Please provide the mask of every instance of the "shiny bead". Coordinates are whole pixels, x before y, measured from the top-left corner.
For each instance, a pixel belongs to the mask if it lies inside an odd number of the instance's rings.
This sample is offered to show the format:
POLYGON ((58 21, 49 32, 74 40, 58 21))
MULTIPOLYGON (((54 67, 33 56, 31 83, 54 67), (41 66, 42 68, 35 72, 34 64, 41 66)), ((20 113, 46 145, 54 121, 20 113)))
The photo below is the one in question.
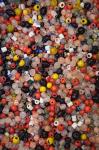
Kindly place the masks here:
POLYGON ((82 26, 83 25, 86 25, 87 23, 87 19, 84 19, 84 17, 81 21, 82 26))
POLYGON ((9 32, 13 32, 14 30, 14 26, 11 24, 10 23, 7 27, 7 31, 9 32))
POLYGON ((54 137, 49 137, 47 140, 48 144, 50 145, 54 144, 54 137))
POLYGON ((33 8, 35 11, 39 11, 40 9, 40 5, 36 4, 36 6, 35 4, 33 8))
POLYGON ((52 83, 50 82, 47 83, 47 88, 51 89, 50 88, 52 87, 52 83))
POLYGON ((71 18, 67 18, 66 21, 66 23, 71 23, 71 18))
POLYGON ((40 90, 41 94, 42 92, 46 92, 46 87, 42 86, 41 85, 40 90))
POLYGON ((29 18, 28 22, 31 24, 33 24, 33 19, 31 18, 29 18))
POLYGON ((34 77, 35 82, 36 81, 40 81, 42 77, 40 74, 35 74, 34 77))
POLYGON ((22 9, 18 8, 15 9, 15 14, 18 16, 20 16, 22 12, 22 9))
POLYGON ((38 15, 38 20, 42 20, 42 16, 40 15, 38 15))
POLYGON ((56 80, 60 77, 59 76, 57 73, 54 73, 52 76, 53 79, 56 80))
POLYGON ((12 140, 13 142, 13 144, 19 144, 20 141, 18 136, 14 136, 12 140))
POLYGON ((56 7, 58 3, 58 1, 56 0, 50 0, 50 5, 54 7, 56 7))
POLYGON ((21 67, 23 67, 25 65, 25 61, 24 60, 20 60, 19 65, 21 67))
POLYGON ((80 60, 77 62, 77 66, 81 68, 82 68, 86 65, 85 64, 83 60, 80 60))
POLYGON ((81 134, 81 140, 86 140, 87 139, 87 135, 85 134, 81 134))
POLYGON ((24 9, 23 12, 24 17, 25 16, 28 15, 29 11, 28 13, 28 9, 24 9))
POLYGON ((58 51, 56 47, 52 47, 50 50, 50 54, 54 55, 57 54, 57 50, 58 51))
POLYGON ((19 60, 19 56, 17 55, 16 54, 13 58, 13 61, 18 61, 19 60))

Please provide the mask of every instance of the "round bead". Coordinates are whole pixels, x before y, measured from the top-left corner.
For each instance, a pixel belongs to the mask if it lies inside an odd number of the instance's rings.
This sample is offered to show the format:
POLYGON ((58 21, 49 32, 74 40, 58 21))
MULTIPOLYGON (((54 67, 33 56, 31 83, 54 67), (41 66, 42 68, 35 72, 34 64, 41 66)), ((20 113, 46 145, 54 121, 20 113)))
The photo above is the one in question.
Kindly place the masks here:
POLYGON ((17 55, 16 54, 13 58, 13 61, 18 61, 19 60, 19 56, 17 55))
POLYGON ((48 144, 50 145, 54 144, 54 137, 49 137, 47 140, 48 144))
POLYGON ((18 16, 20 16, 22 12, 22 9, 18 8, 15 9, 15 14, 18 16))
POLYGON ((52 83, 50 82, 47 83, 47 88, 51 89, 50 88, 52 87, 52 83))
POLYGON ((85 134, 81 134, 81 140, 86 140, 87 139, 87 135, 85 134))
POLYGON ((77 66, 81 68, 85 67, 85 64, 83 60, 79 60, 77 63, 77 66))
POLYGON ((40 74, 35 74, 34 77, 35 82, 36 81, 40 81, 42 77, 40 74))
POLYGON ((40 5, 36 4, 36 6, 35 4, 33 8, 35 11, 39 11, 40 9, 40 5))
POLYGON ((25 65, 25 61, 24 60, 20 60, 19 65, 19 67, 23 67, 25 65))
POLYGON ((14 136, 12 140, 13 142, 13 144, 19 144, 20 141, 18 136, 14 136))
POLYGON ((57 50, 58 51, 56 47, 52 47, 50 50, 50 54, 54 55, 57 54, 57 50))
POLYGON ((52 76, 53 79, 56 80, 60 77, 59 76, 57 73, 54 73, 52 76))
POLYGON ((46 92, 46 87, 42 86, 41 85, 40 90, 41 94, 42 92, 46 92))

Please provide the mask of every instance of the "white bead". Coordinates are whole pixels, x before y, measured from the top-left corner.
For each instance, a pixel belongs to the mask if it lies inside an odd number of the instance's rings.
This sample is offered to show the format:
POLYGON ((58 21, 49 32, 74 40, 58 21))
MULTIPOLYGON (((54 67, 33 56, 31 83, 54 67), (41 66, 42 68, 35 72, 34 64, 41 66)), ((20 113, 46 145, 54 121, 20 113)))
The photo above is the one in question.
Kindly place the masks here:
POLYGON ((31 104, 29 102, 27 105, 27 109, 32 110, 33 108, 31 104))
POLYGON ((7 48, 6 47, 2 47, 1 49, 3 53, 7 51, 7 48))
POLYGON ((35 100, 35 104, 37 105, 41 102, 39 100, 35 100))
POLYGON ((74 50, 71 46, 69 49, 70 54, 71 53, 75 51, 74 50))
POLYGON ((4 7, 5 6, 4 2, 1 2, 0 5, 0 7, 4 7))
POLYGON ((33 37, 34 36, 34 32, 32 31, 30 32, 29 33, 29 37, 33 37))
POLYGON ((14 36, 13 36, 10 38, 14 41, 17 41, 17 38, 14 36))
POLYGON ((62 39, 64 38, 64 35, 63 34, 59 34, 59 38, 62 39))
POLYGON ((80 127, 83 123, 82 121, 79 121, 77 125, 80 127))
POLYGON ((59 125, 59 121, 57 120, 55 121, 54 122, 54 126, 58 126, 59 125))
POLYGON ((72 115, 72 120, 74 123, 77 119, 75 114, 73 117, 72 115))
POLYGON ((40 103, 43 103, 44 101, 44 99, 42 98, 40 98, 40 103))
POLYGON ((23 4, 19 4, 19 8, 23 9, 21 10, 25 9, 25 5, 23 4))
POLYGON ((84 2, 80 3, 80 5, 83 9, 84 7, 84 3, 82 3, 84 2))
POLYGON ((72 126, 75 130, 77 127, 77 123, 73 123, 72 126))

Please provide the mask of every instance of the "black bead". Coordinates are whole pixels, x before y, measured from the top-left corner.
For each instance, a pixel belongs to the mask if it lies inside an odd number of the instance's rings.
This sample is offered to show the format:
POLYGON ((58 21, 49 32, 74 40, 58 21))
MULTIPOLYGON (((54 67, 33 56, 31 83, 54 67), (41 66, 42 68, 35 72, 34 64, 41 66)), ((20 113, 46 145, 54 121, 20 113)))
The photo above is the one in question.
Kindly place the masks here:
POLYGON ((70 144, 69 143, 65 143, 64 146, 66 149, 70 148, 70 144))
POLYGON ((50 36, 48 35, 44 35, 46 36, 42 37, 42 42, 45 43, 50 40, 50 36))
POLYGON ((22 87, 21 89, 24 93, 28 93, 29 92, 29 88, 25 87, 22 87))
POLYGON ((62 139, 62 135, 61 134, 56 132, 54 135, 55 140, 60 141, 62 139))
POLYGON ((35 150, 44 150, 44 147, 40 145, 36 145, 35 150))
POLYGON ((55 99, 57 99, 55 100, 61 104, 64 104, 65 102, 64 98, 60 98, 62 97, 58 95, 55 99))
POLYGON ((92 97, 92 98, 95 103, 99 103, 99 93, 97 93, 93 96, 92 97))
POLYGON ((74 131, 72 134, 73 139, 76 140, 80 140, 81 134, 79 131, 74 131))
POLYGON ((0 91, 0 95, 2 96, 5 92, 2 88, 0 91))
POLYGON ((59 110, 57 113, 57 117, 65 117, 66 115, 66 110, 59 110))
POLYGON ((24 131, 20 131, 18 135, 19 135, 20 140, 24 141, 28 139, 30 136, 30 135, 27 131, 23 130, 24 131))
POLYGON ((87 64, 88 66, 92 66, 96 64, 96 60, 91 58, 88 58, 87 60, 87 64))
POLYGON ((85 28, 83 27, 79 27, 78 30, 78 34, 84 34, 85 32, 85 28))
POLYGON ((15 16, 15 14, 14 10, 10 9, 8 9, 7 8, 6 13, 9 17, 14 16, 15 16))
POLYGON ((46 79, 41 79, 40 81, 40 85, 45 86, 47 85, 47 83, 46 79))
POLYGON ((10 149, 4 146, 2 149, 3 150, 10 150, 10 149))
POLYGON ((40 14, 43 16, 45 16, 47 12, 47 7, 42 7, 40 10, 40 14))
POLYGON ((91 3, 87 2, 84 3, 84 7, 87 11, 88 10, 91 8, 91 3))
POLYGON ((46 71, 45 70, 42 74, 43 77, 47 77, 48 76, 48 72, 46 71))
POLYGON ((97 54, 99 51, 99 47, 97 46, 92 46, 92 48, 90 52, 93 54, 97 54))
POLYGON ((0 134, 4 134, 5 132, 5 128, 1 128, 0 126, 0 134))
POLYGON ((78 99, 79 95, 79 91, 78 90, 74 90, 72 94, 71 99, 74 100, 78 99))
POLYGON ((44 68, 48 68, 50 65, 50 63, 46 61, 43 61, 42 64, 43 69, 44 68))
POLYGON ((78 26, 78 24, 76 23, 72 23, 70 24, 73 28, 77 28, 78 26))
POLYGON ((30 28, 32 26, 29 22, 25 21, 22 21, 20 25, 23 27, 30 28))
POLYGON ((56 73, 61 74, 63 73, 63 70, 60 68, 59 67, 56 71, 56 73))
POLYGON ((44 27, 44 22, 42 22, 40 23, 41 27, 44 27))
POLYGON ((72 140, 71 139, 70 137, 66 137, 65 142, 65 143, 69 143, 70 144, 72 140))
POLYGON ((43 129, 40 129, 39 134, 41 138, 48 138, 48 132, 43 129))
POLYGON ((34 96, 33 95, 36 91, 36 89, 34 88, 30 90, 29 93, 30 96, 34 96))
POLYGON ((84 150, 80 147, 76 148, 74 149, 76 150, 84 150))

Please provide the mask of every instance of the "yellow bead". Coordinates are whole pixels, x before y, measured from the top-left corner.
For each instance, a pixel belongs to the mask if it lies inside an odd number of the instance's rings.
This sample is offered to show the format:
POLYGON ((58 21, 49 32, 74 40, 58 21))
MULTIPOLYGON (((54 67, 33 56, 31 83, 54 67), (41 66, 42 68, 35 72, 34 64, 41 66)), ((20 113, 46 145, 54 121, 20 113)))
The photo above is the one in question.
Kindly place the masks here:
POLYGON ((7 31, 9 32, 13 32, 14 30, 14 26, 11 24, 10 23, 7 27, 7 31))
POLYGON ((50 88, 52 87, 52 83, 50 82, 47 83, 47 88, 51 89, 50 88))
POLYGON ((58 1, 56 0, 50 0, 50 5, 54 7, 56 7, 58 5, 58 1))
POLYGON ((56 80, 60 77, 59 76, 57 73, 54 73, 52 76, 53 79, 56 80))
POLYGON ((19 65, 21 67, 23 67, 25 65, 25 61, 24 60, 20 60, 19 65))
POLYGON ((20 16, 22 12, 23 11, 19 8, 16 8, 15 10, 15 14, 18 16, 20 16))
POLYGON ((28 13, 29 13, 27 9, 24 9, 23 11, 23 15, 28 15, 28 13))
POLYGON ((33 24, 33 19, 31 18, 29 18, 28 22, 31 24, 33 24))
POLYGON ((13 58, 13 61, 18 61, 19 60, 19 56, 17 55, 16 54, 13 58))
POLYGON ((82 134, 81 136, 81 140, 86 140, 87 139, 87 135, 86 134, 82 134))
POLYGON ((81 18, 81 23, 82 25, 86 25, 87 23, 87 19, 83 18, 82 20, 81 18))
POLYGON ((37 5, 33 5, 35 6, 33 7, 35 11, 39 11, 40 9, 40 5, 36 4, 37 5))
POLYGON ((42 16, 40 15, 38 15, 38 20, 42 20, 42 16))
POLYGON ((40 92, 46 92, 46 87, 42 86, 40 88, 40 92))
POLYGON ((9 60, 10 60, 10 56, 6 56, 6 59, 9 60))
POLYGON ((58 51, 56 47, 52 47, 50 50, 50 54, 54 55, 57 54, 57 50, 58 51))
POLYGON ((66 18, 66 23, 71 23, 71 18, 67 17, 69 18, 66 18))
POLYGON ((49 137, 47 140, 48 144, 50 145, 54 144, 54 137, 49 137))
POLYGON ((13 144, 19 144, 20 141, 18 136, 14 136, 12 140, 13 142, 13 144))
POLYGON ((35 74, 34 77, 35 82, 36 81, 40 81, 42 77, 40 74, 35 74))
POLYGON ((77 66, 81 68, 82 68, 86 65, 85 64, 83 60, 80 60, 77 62, 77 66))

